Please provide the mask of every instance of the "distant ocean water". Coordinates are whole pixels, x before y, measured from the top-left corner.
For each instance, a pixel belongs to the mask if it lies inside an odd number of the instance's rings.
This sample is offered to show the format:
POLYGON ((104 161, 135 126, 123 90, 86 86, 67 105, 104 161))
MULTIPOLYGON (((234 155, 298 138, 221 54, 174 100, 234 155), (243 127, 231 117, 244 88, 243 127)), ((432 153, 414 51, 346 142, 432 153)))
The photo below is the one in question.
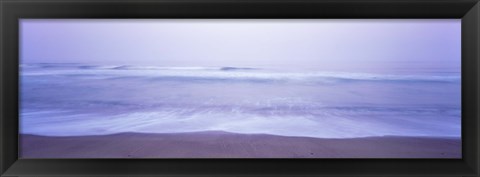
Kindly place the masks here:
POLYGON ((166 133, 204 131, 214 130, 241 133, 261 133, 277 135, 331 138, 339 138, 396 135, 401 136, 439 136, 460 137, 461 132, 460 91, 460 72, 436 72, 391 74, 381 73, 359 73, 316 71, 298 71, 277 69, 234 67, 169 67, 147 66, 116 66, 49 63, 21 64, 21 97, 20 133, 54 136, 98 135, 127 132, 166 133))

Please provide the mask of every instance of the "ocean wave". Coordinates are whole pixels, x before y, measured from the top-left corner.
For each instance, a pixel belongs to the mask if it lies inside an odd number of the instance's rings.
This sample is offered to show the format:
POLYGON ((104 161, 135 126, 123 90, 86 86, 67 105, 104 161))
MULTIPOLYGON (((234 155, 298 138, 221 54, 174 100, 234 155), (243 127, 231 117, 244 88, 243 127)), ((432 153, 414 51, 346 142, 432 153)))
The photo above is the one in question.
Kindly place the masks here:
POLYGON ((121 70, 222 70, 222 68, 218 67, 168 67, 150 66, 134 66, 126 65, 123 65, 119 66, 115 66, 108 69, 121 70))
POLYGON ((162 109, 154 111, 138 111, 115 114, 98 115, 91 112, 83 113, 53 110, 45 111, 21 111, 21 125, 20 129, 22 133, 55 136, 90 135, 109 134, 124 132, 169 133, 204 131, 223 131, 241 133, 263 133, 277 135, 328 138, 342 138, 395 135, 400 136, 460 136, 458 113, 446 117, 443 112, 432 112, 428 111, 422 114, 413 114, 417 117, 413 119, 409 116, 400 115, 396 112, 360 112, 356 114, 345 113, 343 109, 325 110, 321 113, 315 113, 308 115, 300 113, 292 114, 260 114, 256 112, 246 112, 236 109, 202 109, 176 108, 171 109, 162 109), (437 118, 442 114, 442 119, 437 118))
POLYGON ((227 71, 243 70, 256 70, 257 68, 239 67, 221 67, 220 70, 227 71))
POLYGON ((335 72, 314 71, 302 72, 284 72, 277 70, 272 70, 255 68, 239 67, 170 67, 148 66, 133 66, 127 65, 113 66, 91 65, 65 64, 42 64, 30 65, 21 65, 23 69, 21 74, 25 76, 40 75, 50 75, 81 76, 88 77, 88 75, 95 76, 101 75, 113 78, 120 78, 129 76, 133 76, 147 78, 151 78, 159 80, 164 79, 176 79, 183 80, 187 79, 196 80, 212 80, 251 81, 288 81, 286 80, 301 81, 331 82, 354 81, 391 81, 414 82, 459 82, 461 78, 460 73, 430 75, 405 75, 383 74, 361 73, 335 72))
POLYGON ((460 136, 461 111, 460 106, 460 74, 433 73, 428 75, 402 75, 314 71, 300 72, 270 69, 227 68, 183 67, 162 67, 124 66, 115 70, 116 66, 76 64, 58 65, 40 64, 42 65, 21 65, 21 105, 20 133, 59 136, 108 134, 122 132, 137 132, 166 133, 216 130, 240 133, 262 133, 280 135, 334 138, 393 135, 412 136, 460 136))
POLYGON ((229 66, 221 67, 200 67, 196 66, 182 67, 173 67, 151 66, 147 66, 125 65, 87 65, 75 63, 37 63, 33 64, 21 64, 20 67, 23 68, 50 68, 79 69, 97 69, 110 70, 108 69, 115 70, 216 70, 225 71, 248 70, 257 70, 260 68, 242 67, 233 67, 229 66))

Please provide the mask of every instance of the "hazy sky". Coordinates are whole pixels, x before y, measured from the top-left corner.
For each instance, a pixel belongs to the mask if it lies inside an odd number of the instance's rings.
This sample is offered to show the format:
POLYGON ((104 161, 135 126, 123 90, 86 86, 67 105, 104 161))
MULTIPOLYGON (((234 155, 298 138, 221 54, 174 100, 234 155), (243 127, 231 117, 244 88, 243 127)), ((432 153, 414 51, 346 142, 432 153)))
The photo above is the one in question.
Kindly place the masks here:
POLYGON ((152 20, 48 20, 22 19, 21 24, 21 63, 37 63, 41 62, 127 65, 192 66, 232 66, 255 67, 288 67, 347 70, 353 68, 371 69, 405 67, 420 69, 424 67, 460 69, 460 20, 452 19, 404 20, 400 19, 376 20, 327 20, 323 19, 301 20, 191 20, 166 19, 152 20))

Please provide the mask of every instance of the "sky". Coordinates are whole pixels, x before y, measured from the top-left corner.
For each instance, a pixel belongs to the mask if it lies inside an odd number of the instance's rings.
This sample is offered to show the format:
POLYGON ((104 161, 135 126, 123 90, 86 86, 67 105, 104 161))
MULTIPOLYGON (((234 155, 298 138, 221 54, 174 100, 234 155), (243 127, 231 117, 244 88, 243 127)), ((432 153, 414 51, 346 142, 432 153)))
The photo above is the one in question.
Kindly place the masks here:
POLYGON ((167 66, 225 66, 270 68, 301 68, 321 70, 391 70, 397 68, 408 68, 414 70, 420 70, 426 68, 434 68, 458 72, 460 68, 461 32, 461 19, 349 19, 227 19, 135 19, 22 19, 20 23, 21 35, 21 63, 80 63, 104 65, 144 65, 167 66))

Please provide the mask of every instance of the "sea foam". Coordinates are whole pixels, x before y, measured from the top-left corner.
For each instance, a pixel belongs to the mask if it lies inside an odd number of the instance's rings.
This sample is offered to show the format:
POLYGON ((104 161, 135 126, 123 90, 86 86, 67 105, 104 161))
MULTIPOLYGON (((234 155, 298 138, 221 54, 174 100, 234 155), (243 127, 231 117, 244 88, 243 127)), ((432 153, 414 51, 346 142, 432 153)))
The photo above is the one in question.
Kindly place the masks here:
POLYGON ((164 133, 196 132, 201 131, 224 131, 238 133, 265 134, 328 138, 342 138, 376 136, 429 136, 460 137, 461 132, 460 89, 460 73, 411 73, 407 74, 357 73, 317 71, 299 71, 263 68, 233 67, 170 67, 148 66, 117 66, 74 64, 43 64, 21 64, 20 133, 54 136, 100 135, 127 132, 164 133))

